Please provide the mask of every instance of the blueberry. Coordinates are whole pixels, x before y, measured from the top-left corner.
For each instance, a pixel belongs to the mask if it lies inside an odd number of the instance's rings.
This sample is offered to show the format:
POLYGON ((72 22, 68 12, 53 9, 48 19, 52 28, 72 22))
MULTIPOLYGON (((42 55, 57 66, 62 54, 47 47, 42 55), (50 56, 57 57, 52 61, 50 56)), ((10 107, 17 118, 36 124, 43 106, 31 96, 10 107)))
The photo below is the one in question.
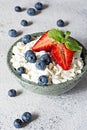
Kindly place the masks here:
POLYGON ((38 10, 42 10, 43 6, 44 5, 40 2, 38 2, 35 4, 35 8, 38 10))
POLYGON ((27 26, 28 24, 28 22, 27 21, 23 19, 22 21, 21 19, 21 25, 23 26, 27 26))
POLYGON ((17 35, 17 31, 15 29, 11 29, 8 31, 8 35, 11 37, 16 37, 17 35))
POLYGON ((28 34, 26 35, 22 38, 22 42, 25 44, 26 44, 31 41, 31 35, 28 34))
POLYGON ((59 27, 63 27, 64 25, 64 21, 61 19, 60 18, 57 22, 57 24, 59 27))
POLYGON ((16 128, 22 128, 23 127, 23 123, 21 119, 16 119, 14 122, 15 129, 16 128))
POLYGON ((8 92, 8 95, 11 97, 15 97, 16 95, 16 90, 12 89, 11 88, 8 92))
POLYGON ((25 112, 24 114, 23 112, 22 119, 25 123, 26 123, 30 122, 32 117, 31 113, 27 112, 25 112))
POLYGON ((51 57, 47 54, 43 54, 40 58, 40 60, 45 62, 47 66, 48 65, 49 65, 51 61, 51 57))
POLYGON ((27 10, 27 14, 28 14, 32 16, 34 16, 36 14, 36 10, 34 8, 30 8, 27 10))
POLYGON ((41 76, 40 76, 38 80, 38 84, 41 86, 44 86, 48 84, 48 77, 44 75, 43 75, 41 76))
POLYGON ((16 12, 21 12, 22 10, 23 9, 19 6, 16 6, 15 9, 16 12))
POLYGON ((19 67, 17 70, 18 74, 20 75, 24 73, 25 73, 25 68, 23 67, 19 67))
POLYGON ((35 63, 37 58, 36 57, 35 53, 31 50, 27 50, 29 51, 26 51, 25 55, 25 59, 29 62, 31 63, 35 63))
POLYGON ((40 70, 44 70, 46 67, 46 63, 44 61, 38 60, 36 62, 36 68, 40 70))

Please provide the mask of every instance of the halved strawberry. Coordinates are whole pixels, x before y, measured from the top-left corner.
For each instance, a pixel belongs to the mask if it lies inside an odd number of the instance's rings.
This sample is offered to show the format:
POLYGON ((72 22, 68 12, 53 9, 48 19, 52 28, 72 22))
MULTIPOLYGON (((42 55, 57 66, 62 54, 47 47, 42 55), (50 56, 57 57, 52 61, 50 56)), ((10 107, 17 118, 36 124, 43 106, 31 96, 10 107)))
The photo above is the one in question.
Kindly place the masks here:
POLYGON ((73 53, 75 53, 73 51, 66 48, 65 44, 61 43, 60 44, 56 44, 52 47, 51 54, 55 61, 65 70, 69 70, 70 69, 73 57, 73 53))
POLYGON ((37 52, 40 51, 44 50, 47 51, 51 51, 52 45, 53 47, 52 41, 53 43, 54 39, 48 37, 48 31, 44 33, 41 37, 35 44, 32 48, 32 50, 37 52))

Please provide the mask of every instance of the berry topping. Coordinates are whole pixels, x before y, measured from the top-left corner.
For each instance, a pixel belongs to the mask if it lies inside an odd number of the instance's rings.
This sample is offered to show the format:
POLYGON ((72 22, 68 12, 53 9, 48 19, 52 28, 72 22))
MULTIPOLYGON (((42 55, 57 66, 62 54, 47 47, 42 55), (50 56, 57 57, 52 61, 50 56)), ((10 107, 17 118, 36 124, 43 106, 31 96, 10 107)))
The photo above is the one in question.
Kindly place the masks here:
POLYGON ((42 10, 43 6, 44 5, 40 2, 38 2, 35 4, 35 8, 38 10, 42 10))
MULTIPOLYGON (((54 29, 50 30, 43 34, 42 36, 36 43, 32 48, 33 51, 40 51, 42 50, 49 51, 49 52, 53 58, 56 62, 57 63, 65 70, 69 70, 70 69, 73 57, 74 50, 75 51, 77 51, 82 49, 77 42, 78 41, 76 41, 73 39, 69 38, 70 34, 70 33, 71 32, 67 31, 64 33, 61 31, 57 29, 54 29)), ((40 60, 39 63, 41 60, 42 59, 43 59, 42 57, 40 60)), ((46 62, 47 61, 42 60, 42 61, 46 62)))
POLYGON ((11 29, 8 31, 8 35, 11 37, 16 37, 17 35, 17 31, 15 29, 11 29))
POLYGON ((25 68, 23 67, 19 67, 17 70, 18 74, 20 75, 24 73, 25 73, 25 68))
POLYGON ((14 122, 14 127, 17 128, 22 128, 23 127, 23 123, 21 119, 16 119, 14 122))
POLYGON ((44 70, 46 67, 46 63, 44 61, 38 60, 36 62, 36 68, 40 70, 44 70))
POLYGON ((52 41, 53 43, 54 39, 48 37, 48 31, 44 33, 41 37, 35 44, 32 48, 32 50, 37 52, 42 50, 49 51, 50 51, 52 47, 52 41))
POLYGON ((21 12, 22 10, 23 9, 19 6, 16 6, 15 9, 16 12, 21 12))
POLYGON ((57 63, 65 70, 69 70, 72 62, 73 54, 74 52, 73 51, 66 48, 64 44, 60 43, 62 44, 57 44, 52 47, 51 54, 54 59, 56 62, 57 63))
POLYGON ((38 84, 41 86, 44 86, 48 84, 48 77, 44 75, 43 75, 41 76, 40 76, 38 80, 38 84))
POLYGON ((26 51, 25 55, 25 59, 29 62, 31 63, 35 63, 37 59, 35 53, 31 50, 27 50, 29 51, 26 51))
POLYGON ((60 18, 57 22, 57 26, 60 27, 64 27, 64 21, 61 19, 60 18))
POLYGON ((48 65, 51 63, 51 56, 50 58, 49 54, 43 54, 40 58, 40 60, 45 62, 47 66, 48 65))
POLYGON ((21 25, 23 26, 27 26, 28 24, 28 22, 27 21, 23 19, 22 21, 21 19, 21 25))
POLYGON ((22 41, 25 45, 26 44, 31 41, 31 35, 27 34, 29 35, 25 35, 22 39, 22 41))
POLYGON ((34 8, 30 8, 27 10, 27 14, 31 15, 29 16, 34 16, 36 14, 36 10, 34 8))
POLYGON ((30 122, 32 117, 31 113, 27 112, 25 112, 24 114, 23 112, 22 119, 25 123, 26 123, 30 122))
POLYGON ((12 89, 11 88, 8 92, 8 95, 11 97, 15 97, 16 95, 16 90, 12 89))

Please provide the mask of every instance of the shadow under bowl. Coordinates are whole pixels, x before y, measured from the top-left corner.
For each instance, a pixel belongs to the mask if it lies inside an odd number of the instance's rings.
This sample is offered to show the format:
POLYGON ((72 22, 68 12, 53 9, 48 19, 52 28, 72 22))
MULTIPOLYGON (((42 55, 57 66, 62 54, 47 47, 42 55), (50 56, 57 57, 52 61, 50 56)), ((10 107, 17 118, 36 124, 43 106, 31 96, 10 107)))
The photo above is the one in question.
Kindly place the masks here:
MULTIPOLYGON (((82 73, 77 75, 74 79, 66 81, 66 82, 61 83, 57 84, 53 84, 46 86, 43 87, 38 85, 38 84, 35 83, 28 80, 24 79, 20 76, 17 74, 17 72, 12 65, 12 63, 10 61, 12 57, 13 53, 12 52, 13 47, 20 41, 22 40, 20 39, 14 43, 9 50, 7 56, 7 63, 10 70, 15 76, 18 80, 21 85, 28 90, 29 90, 36 93, 46 95, 59 95, 68 91, 74 87, 75 87, 78 82, 83 78, 87 71, 87 51, 85 47, 80 43, 78 42, 82 47, 83 48, 81 56, 82 56, 84 62, 84 66, 82 70, 82 73)), ((33 40, 34 39, 35 39, 43 34, 43 32, 37 32, 39 33, 35 33, 31 34, 33 40)))

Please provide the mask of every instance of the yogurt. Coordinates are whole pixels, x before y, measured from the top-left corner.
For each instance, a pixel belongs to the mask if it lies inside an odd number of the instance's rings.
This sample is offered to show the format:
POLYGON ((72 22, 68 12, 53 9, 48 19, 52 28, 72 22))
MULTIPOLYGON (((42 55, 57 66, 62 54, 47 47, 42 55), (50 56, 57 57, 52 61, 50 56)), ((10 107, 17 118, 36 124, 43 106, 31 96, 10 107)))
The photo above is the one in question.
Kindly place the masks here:
MULTIPOLYGON (((32 41, 29 43, 25 44, 22 42, 18 42, 13 48, 12 52, 13 54, 10 62, 11 62, 13 67, 16 69, 17 69, 22 66, 23 67, 25 68, 26 72, 21 75, 22 77, 23 78, 28 80, 32 82, 38 83, 38 79, 41 75, 45 75, 49 77, 49 81, 48 84, 58 84, 63 82, 67 82, 65 81, 70 80, 74 78, 83 71, 82 70, 82 69, 84 65, 83 61, 81 57, 81 50, 75 52, 73 58, 71 66, 72 67, 68 70, 67 71, 63 70, 61 66, 55 63, 56 62, 52 60, 52 63, 48 64, 50 65, 47 65, 45 70, 38 70, 35 65, 35 63, 30 63, 26 61, 24 56, 27 50, 30 50, 32 47, 36 42, 39 38, 37 38, 37 40, 32 41)), ((35 53, 37 57, 38 60, 43 54, 49 53, 50 52, 41 51, 39 52, 35 52, 35 53)))

